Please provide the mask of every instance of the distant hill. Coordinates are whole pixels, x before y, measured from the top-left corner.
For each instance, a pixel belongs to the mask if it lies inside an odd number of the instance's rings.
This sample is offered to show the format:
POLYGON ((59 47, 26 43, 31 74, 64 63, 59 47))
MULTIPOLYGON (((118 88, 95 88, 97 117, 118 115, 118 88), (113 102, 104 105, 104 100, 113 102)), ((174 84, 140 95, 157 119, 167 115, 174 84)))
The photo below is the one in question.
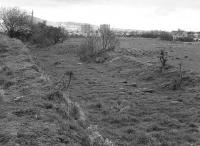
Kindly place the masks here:
MULTIPOLYGON (((56 26, 60 26, 65 28, 66 30, 71 31, 80 31, 82 26, 84 25, 88 25, 89 24, 87 23, 70 22, 57 22, 53 23, 51 22, 47 22, 51 25, 56 26)), ((90 24, 89 25, 91 25, 94 30, 97 30, 98 28, 98 26, 90 24)))
MULTIPOLYGON (((88 23, 71 22, 58 22, 48 21, 35 17, 34 17, 33 21, 34 23, 38 23, 46 21, 46 24, 50 26, 58 27, 60 26, 65 28, 66 30, 71 31, 80 31, 82 26, 88 24, 88 23)), ((98 26, 90 24, 88 25, 90 25, 94 28, 92 29, 96 29, 94 30, 98 29, 98 26)))
MULTIPOLYGON (((34 18, 34 23, 38 23, 41 22, 46 21, 46 24, 50 26, 58 27, 60 26, 65 28, 66 30, 71 31, 80 31, 82 26, 88 24, 88 23, 71 22, 58 22, 48 21, 35 17, 34 18)), ((112 29, 112 30, 117 31, 122 31, 127 32, 136 31, 138 30, 129 29, 113 28, 112 29)), ((88 25, 91 25, 94 30, 96 30, 100 27, 99 26, 91 24, 88 25)))

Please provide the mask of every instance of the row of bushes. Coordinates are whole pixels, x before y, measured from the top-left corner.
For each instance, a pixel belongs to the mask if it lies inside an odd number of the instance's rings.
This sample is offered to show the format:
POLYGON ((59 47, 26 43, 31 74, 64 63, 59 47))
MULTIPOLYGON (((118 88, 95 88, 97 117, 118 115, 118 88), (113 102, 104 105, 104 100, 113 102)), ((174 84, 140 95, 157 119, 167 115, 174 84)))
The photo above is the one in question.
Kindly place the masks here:
POLYGON ((160 36, 156 33, 152 32, 148 32, 141 34, 140 37, 147 38, 158 38, 160 36))
MULTIPOLYGON (((142 34, 138 34, 134 33, 135 32, 130 33, 129 37, 135 37, 150 38, 160 38, 161 40, 172 41, 174 40, 173 37, 171 33, 163 31, 149 31, 151 32, 146 32, 142 34)), ((192 42, 195 40, 191 37, 181 37, 176 39, 175 40, 177 41, 188 42, 192 42)))
POLYGON ((173 36, 169 33, 164 31, 158 32, 150 31, 152 32, 148 32, 140 35, 140 37, 147 38, 160 38, 161 40, 172 41, 173 41, 173 36))
POLYGON ((47 26, 45 22, 41 23, 40 23, 33 25, 32 29, 31 38, 30 36, 30 41, 35 44, 38 44, 42 46, 46 46, 54 44, 61 42, 62 42, 67 38, 67 34, 66 34, 64 29, 60 27, 47 26))
POLYGON ((173 41, 173 37, 170 33, 166 32, 162 32, 159 37, 160 37, 161 40, 172 41, 173 41))
MULTIPOLYGON (((171 41, 175 40, 173 39, 173 36, 171 34, 166 32, 163 32, 160 34, 160 39, 162 40, 171 41)), ((188 42, 192 42, 195 40, 191 37, 181 37, 176 39, 174 39, 177 41, 188 42)))
POLYGON ((58 42, 62 42, 67 38, 67 34, 64 30, 63 28, 59 27, 47 26, 45 22, 38 23, 34 23, 34 17, 29 15, 27 12, 20 9, 16 7, 12 8, 1 8, 0 11, 0 22, 1 26, 4 30, 7 35, 12 38, 16 38, 21 40, 24 41, 28 41, 36 44, 42 46, 46 46, 58 43, 58 42))
POLYGON ((193 42, 195 40, 193 38, 189 37, 184 37, 176 39, 177 41, 188 42, 193 42))

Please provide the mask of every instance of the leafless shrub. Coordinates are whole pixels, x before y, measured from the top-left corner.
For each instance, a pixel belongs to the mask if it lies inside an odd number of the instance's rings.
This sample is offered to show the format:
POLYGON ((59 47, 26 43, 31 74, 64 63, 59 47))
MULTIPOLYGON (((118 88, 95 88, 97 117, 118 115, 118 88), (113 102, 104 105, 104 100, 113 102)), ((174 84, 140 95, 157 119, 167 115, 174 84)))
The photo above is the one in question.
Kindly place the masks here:
POLYGON ((71 102, 70 106, 69 115, 75 119, 76 120, 80 119, 80 110, 78 106, 75 102, 71 102))
POLYGON ((61 103, 66 102, 66 100, 64 96, 63 95, 62 91, 67 91, 70 85, 73 74, 73 72, 71 71, 66 71, 63 75, 60 80, 53 85, 54 87, 50 90, 53 90, 47 95, 46 99, 56 102, 61 103))
POLYGON ((161 49, 160 51, 159 60, 160 58, 161 67, 161 71, 162 71, 166 68, 166 64, 168 60, 168 53, 163 49, 161 49))
POLYGON ((173 90, 176 90, 181 88, 181 86, 183 79, 183 74, 182 67, 182 63, 179 63, 179 71, 178 69, 179 77, 178 78, 174 80, 173 86, 173 90))
POLYGON ((78 54, 81 60, 84 61, 88 61, 94 57, 94 55, 99 51, 97 51, 99 46, 98 43, 99 39, 98 41, 98 36, 92 35, 94 36, 89 36, 85 38, 84 39, 81 45, 80 44, 80 49, 78 54))
POLYGON ((119 43, 119 42, 116 37, 114 33, 109 29, 101 30, 99 30, 99 34, 94 34, 87 36, 80 46, 79 56, 82 61, 94 61, 98 63, 102 63, 103 62, 107 59, 108 59, 108 54, 106 54, 110 51, 113 51, 119 43))
POLYGON ((100 31, 101 46, 101 50, 102 52, 105 51, 110 50, 114 50, 116 46, 117 44, 118 46, 118 40, 117 40, 115 35, 114 32, 113 32, 109 29, 106 28, 98 30, 100 31))
POLYGON ((63 75, 58 82, 56 82, 54 89, 54 90, 63 91, 67 91, 71 83, 72 78, 73 74, 73 72, 71 71, 66 71, 63 75))

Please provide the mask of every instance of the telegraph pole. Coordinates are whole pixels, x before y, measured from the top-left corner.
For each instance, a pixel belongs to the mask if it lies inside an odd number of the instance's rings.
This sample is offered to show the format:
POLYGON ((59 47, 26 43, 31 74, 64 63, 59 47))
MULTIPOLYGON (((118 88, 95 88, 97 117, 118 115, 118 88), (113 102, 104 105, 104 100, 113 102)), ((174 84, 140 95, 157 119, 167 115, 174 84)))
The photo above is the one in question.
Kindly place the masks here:
POLYGON ((31 16, 31 29, 33 26, 33 17, 34 13, 32 9, 31 16))

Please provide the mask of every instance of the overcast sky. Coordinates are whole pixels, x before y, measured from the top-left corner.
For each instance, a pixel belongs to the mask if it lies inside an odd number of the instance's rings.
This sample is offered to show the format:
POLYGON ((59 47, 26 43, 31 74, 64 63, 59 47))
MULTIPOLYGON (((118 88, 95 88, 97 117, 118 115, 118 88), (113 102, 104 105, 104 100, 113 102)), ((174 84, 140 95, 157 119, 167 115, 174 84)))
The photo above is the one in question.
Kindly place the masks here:
POLYGON ((68 21, 83 22, 90 23, 98 25, 104 23, 111 24, 112 27, 121 28, 133 29, 146 30, 175 30, 179 28, 186 30, 200 31, 200 0, 0 0, 0 5, 4 7, 17 6, 24 9, 31 11, 33 8, 35 16, 51 21, 68 21))

